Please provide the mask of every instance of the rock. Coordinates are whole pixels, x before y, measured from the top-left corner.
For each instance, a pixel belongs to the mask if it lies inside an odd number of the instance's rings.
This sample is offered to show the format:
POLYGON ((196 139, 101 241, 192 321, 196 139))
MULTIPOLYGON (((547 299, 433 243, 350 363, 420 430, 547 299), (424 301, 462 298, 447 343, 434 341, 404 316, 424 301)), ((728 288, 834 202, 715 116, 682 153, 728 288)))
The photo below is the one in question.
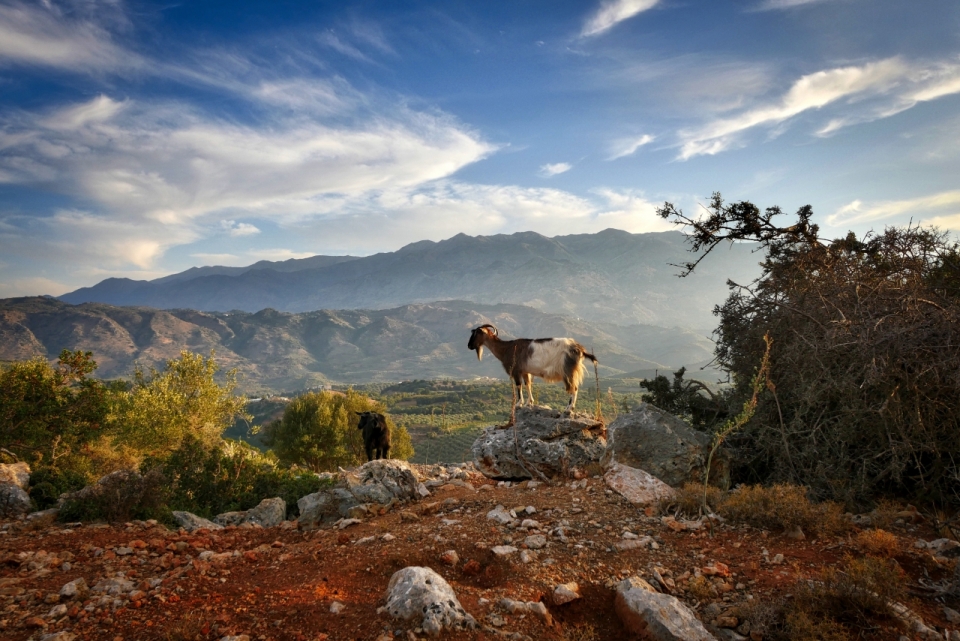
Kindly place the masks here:
MULTIPOLYGON (((703 472, 709 451, 711 437, 694 429, 681 420, 647 403, 641 403, 633 411, 620 415, 608 428, 607 445, 601 461, 604 468, 609 468, 614 462, 639 470, 643 470, 672 487, 679 487, 688 482, 702 482, 703 472)), ((711 483, 723 486, 729 479, 728 457, 722 449, 714 456, 711 483)))
POLYGON ((521 523, 520 527, 526 529, 540 529, 541 525, 539 522, 533 519, 524 519, 521 523))
POLYGON ((91 590, 95 593, 116 596, 124 595, 129 593, 135 589, 135 584, 130 580, 119 577, 101 579, 91 590))
POLYGON ((59 593, 61 600, 67 601, 76 599, 82 601, 86 599, 89 593, 89 588, 84 578, 80 577, 63 585, 59 593))
POLYGON ((30 513, 31 509, 30 497, 26 491, 14 483, 2 483, 0 486, 0 519, 15 519, 30 513))
POLYGON ((335 614, 339 614, 345 609, 345 605, 343 603, 336 601, 332 601, 329 607, 330 613, 335 614))
POLYGON ((544 406, 517 408, 514 427, 506 429, 487 427, 471 447, 476 468, 487 477, 497 479, 529 479, 541 475, 552 478, 565 474, 573 468, 581 468, 598 462, 606 445, 603 425, 585 413, 564 414, 544 406), (517 457, 516 443, 520 444, 521 459, 517 457))
POLYGON ((250 641, 250 637, 244 633, 240 635, 230 635, 222 637, 219 641, 250 641))
POLYGON ((630 539, 624 539, 613 544, 614 548, 619 551, 624 551, 649 547, 655 541, 649 536, 644 536, 640 538, 630 539))
POLYGON ((795 540, 805 540, 805 535, 803 531, 799 525, 794 525, 792 528, 785 532, 785 536, 790 539, 795 540))
POLYGON ((607 485, 635 505, 642 507, 657 505, 662 501, 667 501, 675 495, 675 490, 662 481, 643 470, 612 461, 608 466, 604 474, 604 480, 607 485))
POLYGON ((531 613, 539 617, 548 625, 552 625, 552 617, 544 604, 539 602, 525 602, 504 598, 499 601, 499 606, 509 613, 513 614, 520 613, 531 613))
POLYGON ((47 618, 52 619, 58 619, 66 615, 68 610, 67 606, 64 604, 58 604, 53 606, 47 615, 47 618))
POLYGON ((546 547, 547 543, 546 535, 537 534, 535 535, 527 536, 524 540, 524 545, 531 549, 538 550, 546 547))
POLYGON ((944 616, 949 623, 956 624, 960 624, 960 613, 948 607, 944 606, 943 609, 944 616))
POLYGON ((937 556, 953 558, 960 556, 960 543, 954 540, 946 538, 942 538, 931 541, 926 544, 927 549, 929 549, 937 556))
POLYGON ((497 557, 502 558, 514 554, 519 550, 516 547, 507 545, 502 545, 500 546, 495 546, 491 548, 491 552, 497 557))
POLYGON ((71 632, 65 631, 61 631, 53 633, 42 635, 39 641, 74 641, 77 637, 77 635, 71 632))
POLYGON ((486 516, 487 519, 492 520, 504 525, 514 522, 517 518, 515 516, 505 509, 503 505, 497 505, 494 509, 489 511, 486 516))
POLYGON ((520 551, 520 559, 522 563, 527 564, 532 562, 537 559, 537 554, 534 550, 525 549, 520 551))
POLYGON ((448 565, 456 566, 459 561, 459 556, 455 550, 447 550, 440 557, 443 562, 448 565))
POLYGON ((199 529, 206 529, 213 530, 222 529, 223 526, 206 519, 185 511, 173 511, 172 515, 176 523, 187 531, 192 532, 199 529))
POLYGON ((580 598, 579 587, 576 582, 571 582, 558 585, 554 588, 553 595, 553 601, 555 605, 562 605, 580 598))
POLYGON ((364 505, 387 506, 398 502, 419 500, 423 495, 420 488, 426 491, 410 464, 396 459, 382 459, 369 462, 352 471, 341 471, 337 478, 336 486, 300 498, 297 503, 300 513, 298 522, 301 527, 314 527, 331 524, 342 518, 352 518, 358 516, 358 508, 365 512, 364 505))
POLYGON ((0 464, 0 484, 10 484, 15 485, 21 489, 27 490, 29 486, 30 472, 30 466, 25 462, 18 462, 11 464, 0 464))
POLYGON ((631 577, 620 582, 617 587, 615 605, 616 612, 627 629, 637 635, 645 635, 655 641, 715 641, 715 637, 708 632, 689 608, 673 596, 656 592, 647 582, 638 577, 631 577))
POLYGON ((428 568, 411 566, 394 573, 388 585, 386 611, 393 617, 408 620, 415 618, 421 620, 419 625, 429 635, 438 636, 443 629, 476 629, 476 620, 463 609, 451 587, 440 575, 428 568))
POLYGON ((59 515, 59 508, 50 508, 48 509, 29 513, 24 520, 24 524, 29 529, 43 529, 51 526, 56 522, 59 515))
POLYGON ((281 498, 275 497, 262 500, 257 506, 248 510, 223 513, 216 516, 212 521, 223 526, 237 526, 247 523, 252 523, 265 528, 277 526, 284 522, 286 514, 286 502, 281 498))

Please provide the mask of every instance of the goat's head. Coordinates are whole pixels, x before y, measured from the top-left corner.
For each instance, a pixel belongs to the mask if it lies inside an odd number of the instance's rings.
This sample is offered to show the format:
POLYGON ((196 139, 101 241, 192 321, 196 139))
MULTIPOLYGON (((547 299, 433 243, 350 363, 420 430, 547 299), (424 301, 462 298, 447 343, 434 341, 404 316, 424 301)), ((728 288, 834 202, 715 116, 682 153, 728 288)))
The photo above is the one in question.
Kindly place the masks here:
POLYGON ((484 324, 472 330, 470 338, 468 342, 468 349, 477 351, 478 360, 482 360, 483 345, 490 337, 498 337, 498 331, 496 327, 490 324, 484 324))
POLYGON ((381 415, 375 412, 369 411, 364 412, 353 412, 359 416, 358 429, 363 431, 365 427, 375 427, 381 420, 381 415))

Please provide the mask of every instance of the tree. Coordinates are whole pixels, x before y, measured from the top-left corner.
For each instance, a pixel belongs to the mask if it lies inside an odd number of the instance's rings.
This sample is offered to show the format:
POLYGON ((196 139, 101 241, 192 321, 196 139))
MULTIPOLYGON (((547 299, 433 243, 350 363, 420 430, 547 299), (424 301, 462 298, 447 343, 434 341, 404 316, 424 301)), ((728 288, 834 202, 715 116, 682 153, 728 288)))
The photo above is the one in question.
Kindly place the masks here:
POLYGON ((658 213, 685 227, 699 259, 682 266, 688 274, 722 241, 754 241, 765 252, 761 275, 754 283, 729 283, 731 294, 718 310, 716 361, 731 373, 738 403, 749 397, 750 382, 763 356, 765 333, 773 339, 767 382, 750 423, 731 442, 741 463, 738 473, 741 481, 785 481, 809 485, 817 494, 861 505, 881 493, 960 504, 960 271, 957 245, 936 228, 900 227, 858 238, 854 233, 832 241, 821 239, 809 206, 800 208, 792 225, 777 224, 782 211, 774 206, 763 211, 747 201, 726 206, 718 193, 714 194, 705 217, 693 219, 667 202, 658 213))
MULTIPOLYGON (((266 426, 264 442, 274 451, 281 463, 299 465, 317 472, 335 470, 339 467, 346 467, 360 464, 366 461, 361 432, 357 429, 358 419, 355 412, 371 411, 384 412, 384 406, 352 390, 345 393, 333 392, 309 393, 296 398, 286 408, 282 418, 266 426)), ((414 454, 409 434, 405 428, 395 426, 392 420, 387 416, 387 422, 391 429, 391 458, 407 459, 414 454)))
POLYGON ((98 367, 90 352, 62 350, 56 368, 42 357, 14 363, 0 372, 0 446, 22 459, 27 459, 35 464, 52 464, 64 457, 76 454, 83 446, 99 436, 103 432, 108 413, 110 389, 101 382, 88 376, 98 367))
POLYGON ((246 397, 234 394, 237 384, 236 370, 227 371, 224 383, 217 383, 218 368, 212 351, 209 358, 183 350, 177 359, 167 361, 165 370, 159 371, 152 367, 148 374, 138 367, 135 372, 132 388, 118 398, 114 411, 114 419, 118 426, 117 444, 131 446, 142 454, 164 456, 177 449, 187 439, 196 439, 203 447, 210 449, 219 444, 223 433, 239 417, 250 419, 245 411, 246 397))
POLYGON ((649 394, 642 394, 641 399, 669 413, 689 419, 694 427, 709 431, 730 415, 728 392, 713 393, 703 382, 696 380, 684 380, 686 368, 682 367, 674 373, 672 383, 665 375, 658 375, 653 379, 644 379, 640 381, 640 387, 647 390, 649 394))

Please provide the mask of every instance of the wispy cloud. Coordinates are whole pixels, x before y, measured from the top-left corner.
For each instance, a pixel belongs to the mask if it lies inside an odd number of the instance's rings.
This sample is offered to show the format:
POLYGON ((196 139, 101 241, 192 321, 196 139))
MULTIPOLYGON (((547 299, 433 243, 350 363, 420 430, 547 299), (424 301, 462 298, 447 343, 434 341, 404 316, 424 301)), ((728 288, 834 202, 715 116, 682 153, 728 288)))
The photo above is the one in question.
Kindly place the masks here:
POLYGON ((545 164, 541 166, 538 172, 540 176, 548 178, 564 173, 572 169, 572 165, 562 161, 561 163, 545 164))
POLYGON ((15 0, 0 6, 0 64, 16 64, 49 67, 75 71, 93 72, 114 71, 139 67, 144 63, 140 57, 117 44, 109 31, 101 24, 105 21, 115 21, 122 8, 118 2, 94 3, 79 3, 69 6, 67 11, 62 10, 59 4, 53 2, 23 3, 15 0), (103 20, 83 9, 94 9, 114 15, 103 20))
MULTIPOLYGON (((866 203, 856 200, 840 208, 833 214, 827 217, 827 224, 836 227, 859 224, 868 224, 896 218, 911 218, 916 222, 922 222, 952 229, 960 229, 960 190, 952 190, 911 199, 866 203)), ((903 220, 896 222, 907 222, 903 220)))
POLYGON ((585 23, 581 32, 581 37, 588 37, 598 35, 608 30, 617 24, 653 7, 658 4, 659 0, 604 0, 598 9, 585 23))
POLYGON ((639 137, 620 139, 612 144, 611 154, 607 160, 614 160, 634 154, 639 148, 652 142, 655 138, 647 133, 639 137))
POLYGON ((759 11, 778 10, 787 9, 830 1, 831 0, 763 0, 755 9, 759 11))
POLYGON ((679 132, 681 142, 679 159, 684 160, 700 155, 720 153, 740 144, 740 135, 754 127, 776 127, 804 112, 835 106, 842 114, 833 117, 817 131, 818 135, 829 135, 846 126, 888 117, 912 107, 921 102, 960 92, 960 65, 953 61, 923 65, 906 63, 900 56, 861 65, 824 70, 803 76, 776 102, 749 108, 734 116, 715 119, 704 126, 679 132))
POLYGON ((292 259, 298 259, 307 258, 315 255, 315 252, 305 252, 282 248, 272 248, 270 249, 265 249, 251 250, 250 254, 259 260, 280 261, 292 259))

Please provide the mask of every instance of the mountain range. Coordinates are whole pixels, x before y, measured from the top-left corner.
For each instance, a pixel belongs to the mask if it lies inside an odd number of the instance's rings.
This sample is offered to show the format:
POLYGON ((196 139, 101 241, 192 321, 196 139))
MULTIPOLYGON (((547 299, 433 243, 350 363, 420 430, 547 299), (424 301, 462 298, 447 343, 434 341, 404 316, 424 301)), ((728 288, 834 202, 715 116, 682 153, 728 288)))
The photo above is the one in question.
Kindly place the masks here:
POLYGON ((53 359, 65 348, 92 351, 99 365, 98 376, 105 378, 129 377, 137 363, 144 367, 159 366, 185 349, 206 354, 215 349, 217 362, 225 369, 237 368, 242 377, 241 388, 248 393, 303 389, 332 382, 396 381, 415 378, 506 378, 500 365, 489 353, 480 363, 466 347, 470 329, 484 323, 496 324, 504 338, 521 335, 529 337, 571 336, 577 339, 600 358, 600 376, 613 376, 640 371, 645 375, 683 365, 701 364, 711 359, 713 344, 707 337, 686 329, 636 324, 627 326, 544 313, 531 307, 508 304, 486 305, 465 301, 449 301, 427 304, 409 304, 385 310, 325 310, 295 313, 266 309, 256 312, 207 312, 184 309, 173 310, 89 303, 74 305, 47 296, 0 300, 0 360, 9 361, 41 356, 53 359))
POLYGON ((636 324, 678 326, 706 333, 717 324, 711 310, 727 296, 726 279, 747 283, 759 274, 758 259, 751 245, 737 244, 719 248, 690 277, 676 278, 678 264, 691 260, 687 245, 679 232, 635 234, 612 229, 597 233, 548 238, 533 232, 473 237, 461 234, 440 242, 420 241, 395 251, 363 257, 321 256, 277 262, 264 261, 245 267, 200 267, 147 282, 115 277, 61 296, 62 301, 74 304, 94 302, 112 305, 227 312, 236 310, 254 312, 269 308, 284 312, 306 312, 321 309, 389 309, 416 303, 458 300, 484 305, 507 303, 531 307, 546 313, 627 326, 636 324))

